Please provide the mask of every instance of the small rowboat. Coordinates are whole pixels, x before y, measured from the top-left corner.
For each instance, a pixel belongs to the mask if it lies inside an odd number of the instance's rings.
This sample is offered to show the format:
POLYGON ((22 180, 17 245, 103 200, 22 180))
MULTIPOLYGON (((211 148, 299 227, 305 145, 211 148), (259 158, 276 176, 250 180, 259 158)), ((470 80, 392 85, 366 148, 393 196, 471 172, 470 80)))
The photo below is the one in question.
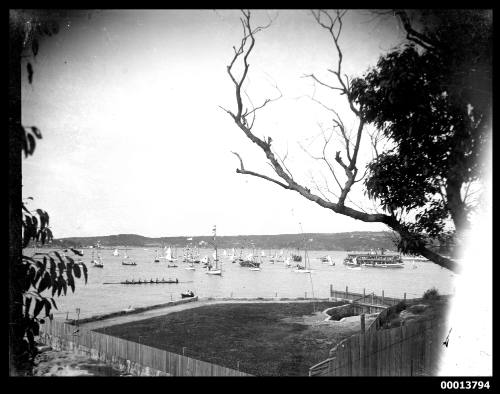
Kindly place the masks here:
POLYGON ((191 291, 187 292, 185 292, 181 293, 181 297, 184 298, 190 298, 194 297, 194 293, 191 291))

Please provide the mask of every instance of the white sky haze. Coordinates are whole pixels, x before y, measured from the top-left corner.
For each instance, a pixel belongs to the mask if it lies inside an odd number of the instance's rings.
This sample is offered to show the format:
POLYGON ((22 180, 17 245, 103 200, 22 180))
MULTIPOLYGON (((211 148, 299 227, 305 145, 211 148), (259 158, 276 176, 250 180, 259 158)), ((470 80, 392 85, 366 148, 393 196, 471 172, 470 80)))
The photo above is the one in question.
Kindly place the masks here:
MULTIPOLYGON (((23 195, 36 198, 29 204, 49 211, 54 237, 104 235, 122 233, 134 233, 152 237, 207 234, 215 223, 221 235, 294 233, 299 231, 298 222, 302 222, 305 232, 379 231, 387 228, 380 224, 368 224, 329 212, 300 196, 261 179, 237 174, 238 160, 230 151, 238 151, 244 159, 246 168, 272 175, 263 153, 246 138, 220 106, 235 109, 234 89, 225 69, 233 54, 232 46, 239 44, 242 32, 238 10, 106 10, 87 12, 62 20, 59 33, 41 41, 39 53, 34 62, 34 77, 32 86, 23 78, 23 125, 39 127, 43 135, 33 156, 23 160, 23 195)), ((254 11, 254 26, 275 19, 270 28, 257 34, 255 50, 251 55, 247 91, 255 105, 277 95, 276 84, 284 96, 258 113, 254 131, 257 136, 272 136, 274 148, 282 155, 289 151, 287 164, 301 182, 311 188, 309 171, 325 171, 299 148, 298 141, 315 153, 311 138, 321 132, 318 123, 328 126, 329 114, 306 96, 313 95, 335 105, 350 120, 343 97, 334 98, 303 75, 313 72, 329 82, 327 68, 336 63, 337 57, 327 33, 317 25, 309 11, 304 10, 254 11)), ((360 75, 375 63, 380 55, 401 41, 402 36, 393 17, 381 22, 359 9, 347 13, 341 40, 345 60, 343 68, 349 76, 360 75)), ((361 158, 369 159, 367 146, 361 158)))

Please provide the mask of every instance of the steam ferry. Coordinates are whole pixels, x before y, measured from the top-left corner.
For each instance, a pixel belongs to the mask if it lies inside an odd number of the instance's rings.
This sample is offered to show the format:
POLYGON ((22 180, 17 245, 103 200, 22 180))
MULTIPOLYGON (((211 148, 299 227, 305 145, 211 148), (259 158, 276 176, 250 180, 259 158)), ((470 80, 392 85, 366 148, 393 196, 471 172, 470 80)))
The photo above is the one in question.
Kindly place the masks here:
POLYGON ((344 264, 350 266, 358 266, 378 268, 404 268, 404 262, 399 254, 388 254, 373 252, 357 252, 355 253, 349 253, 344 260, 344 264))

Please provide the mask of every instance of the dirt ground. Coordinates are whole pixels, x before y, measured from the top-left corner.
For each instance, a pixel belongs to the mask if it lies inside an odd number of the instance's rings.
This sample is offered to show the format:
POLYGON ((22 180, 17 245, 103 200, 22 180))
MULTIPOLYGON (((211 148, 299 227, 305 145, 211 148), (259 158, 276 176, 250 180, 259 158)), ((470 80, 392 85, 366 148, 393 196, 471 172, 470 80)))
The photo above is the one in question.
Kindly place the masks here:
POLYGON ((35 357, 35 365, 32 376, 60 376, 64 377, 83 376, 125 376, 120 371, 107 364, 93 360, 86 356, 76 354, 71 351, 59 351, 44 347, 43 351, 35 357))

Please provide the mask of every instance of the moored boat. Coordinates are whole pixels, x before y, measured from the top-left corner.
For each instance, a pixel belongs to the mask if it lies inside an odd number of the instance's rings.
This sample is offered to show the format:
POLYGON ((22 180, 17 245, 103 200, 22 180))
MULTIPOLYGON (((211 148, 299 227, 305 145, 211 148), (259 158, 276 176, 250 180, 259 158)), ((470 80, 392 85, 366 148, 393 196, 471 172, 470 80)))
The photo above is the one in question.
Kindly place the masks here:
POLYGON ((218 258, 217 248, 216 237, 216 225, 214 225, 213 230, 213 237, 214 255, 213 253, 214 259, 212 263, 208 257, 209 256, 205 256, 207 257, 206 269, 207 268, 206 274, 213 275, 217 275, 221 276, 222 274, 222 267, 220 262, 218 258))
POLYGON ((352 253, 348 254, 344 261, 345 266, 346 265, 358 267, 362 266, 374 268, 404 268, 404 263, 400 256, 396 254, 388 254, 366 253, 352 253))
POLYGON ((181 297, 184 298, 191 298, 195 296, 193 292, 189 290, 188 291, 181 293, 181 297))

